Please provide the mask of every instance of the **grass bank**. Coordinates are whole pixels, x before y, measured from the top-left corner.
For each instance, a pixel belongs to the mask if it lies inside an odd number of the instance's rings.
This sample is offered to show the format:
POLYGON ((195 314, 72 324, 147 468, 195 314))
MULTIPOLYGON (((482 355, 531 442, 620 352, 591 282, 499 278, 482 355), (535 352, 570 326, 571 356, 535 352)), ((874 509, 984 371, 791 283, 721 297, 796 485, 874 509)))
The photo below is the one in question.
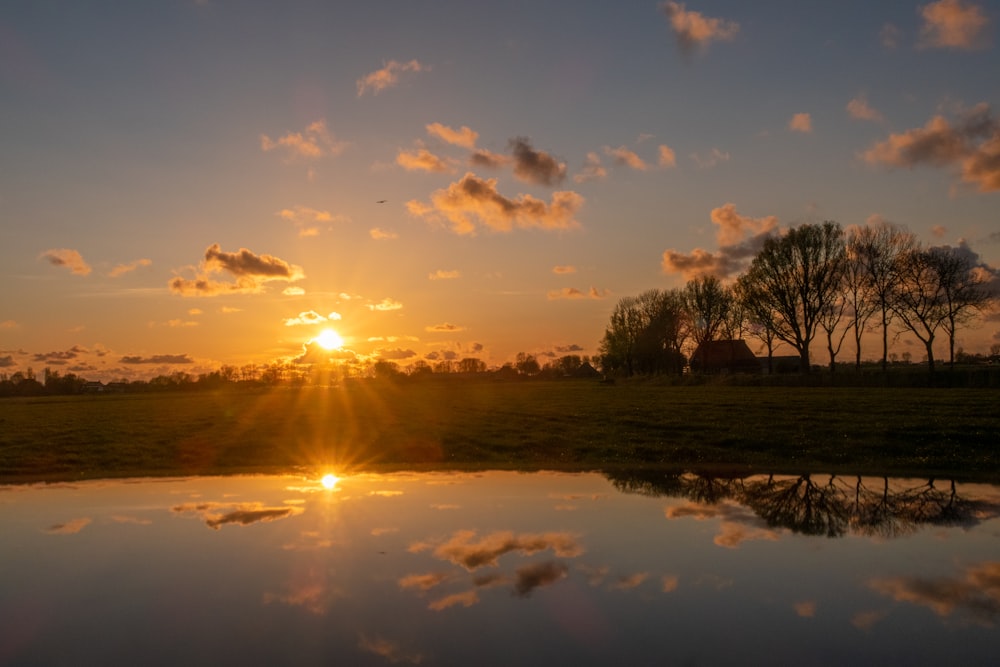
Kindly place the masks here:
POLYGON ((442 381, 407 384, 356 382, 342 387, 5 399, 0 402, 0 482, 150 475, 221 474, 252 471, 278 471, 327 465, 343 468, 550 468, 591 470, 633 466, 727 467, 776 472, 828 471, 889 474, 917 473, 1000 478, 1000 392, 990 389, 675 386, 566 380, 537 382, 442 381))

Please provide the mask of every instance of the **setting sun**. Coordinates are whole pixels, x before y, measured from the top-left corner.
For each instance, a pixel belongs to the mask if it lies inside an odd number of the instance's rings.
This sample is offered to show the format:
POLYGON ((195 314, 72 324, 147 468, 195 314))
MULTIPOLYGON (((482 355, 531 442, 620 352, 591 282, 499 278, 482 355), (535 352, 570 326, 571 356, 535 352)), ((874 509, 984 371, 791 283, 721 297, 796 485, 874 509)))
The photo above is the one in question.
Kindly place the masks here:
POLYGON ((313 340, 326 350, 332 350, 341 348, 344 342, 341 336, 331 329, 325 329, 313 340))
POLYGON ((339 479, 338 477, 332 474, 325 474, 321 479, 321 484, 325 489, 330 490, 334 489, 339 479))

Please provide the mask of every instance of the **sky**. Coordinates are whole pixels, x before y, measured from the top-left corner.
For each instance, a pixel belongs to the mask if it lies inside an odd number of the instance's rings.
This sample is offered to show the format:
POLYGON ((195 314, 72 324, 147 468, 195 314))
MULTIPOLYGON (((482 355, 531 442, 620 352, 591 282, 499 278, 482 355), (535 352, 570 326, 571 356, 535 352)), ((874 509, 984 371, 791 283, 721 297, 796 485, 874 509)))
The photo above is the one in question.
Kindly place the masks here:
MULTIPOLYGON (((545 361, 567 354, 594 355, 617 300, 653 288, 674 289, 701 272, 732 279, 746 267, 763 233, 831 219, 846 227, 884 220, 908 228, 926 245, 966 245, 986 266, 1000 267, 1000 57, 997 46, 1000 4, 983 0, 836 2, 462 1, 281 2, 208 0, 54 2, 11 0, 0 9, 0 372, 51 369, 103 380, 213 371, 220 366, 337 357, 410 363, 476 357, 495 367, 525 351, 545 361), (337 332, 344 346, 328 353, 315 340, 326 327, 337 332)), ((961 330, 958 343, 970 352, 1000 342, 1000 320, 961 330)), ((921 357, 920 343, 902 335, 895 346, 921 357)), ((874 341, 862 356, 881 355, 874 341)))

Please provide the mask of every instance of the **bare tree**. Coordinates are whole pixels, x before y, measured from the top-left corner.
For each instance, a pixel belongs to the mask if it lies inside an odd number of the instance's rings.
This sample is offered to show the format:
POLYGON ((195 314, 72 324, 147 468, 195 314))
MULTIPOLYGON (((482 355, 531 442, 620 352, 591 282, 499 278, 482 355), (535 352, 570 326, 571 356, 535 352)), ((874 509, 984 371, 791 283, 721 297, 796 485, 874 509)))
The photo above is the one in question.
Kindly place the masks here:
POLYGON ((745 315, 747 325, 746 330, 750 335, 764 343, 767 351, 768 367, 768 374, 773 374, 773 352, 777 341, 776 328, 777 315, 771 306, 769 301, 759 294, 758 288, 749 279, 745 273, 739 277, 734 288, 735 298, 745 315))
POLYGON ((776 337, 793 346, 800 355, 802 372, 807 373, 810 368, 809 347, 816 333, 822 313, 837 297, 845 251, 843 230, 836 222, 827 221, 819 225, 805 224, 790 230, 783 236, 766 240, 763 248, 754 259, 746 275, 761 312, 772 312, 776 337))
POLYGON ((716 276, 707 275, 697 277, 687 282, 683 292, 684 307, 688 315, 691 335, 696 346, 715 339, 726 324, 732 304, 733 299, 731 291, 724 286, 716 276))
POLYGON ((880 321, 882 332, 882 371, 888 371, 888 331, 895 312, 892 301, 900 281, 899 268, 899 258, 914 250, 917 244, 913 234, 887 222, 881 222, 875 225, 858 228, 852 232, 848 244, 851 248, 850 253, 861 265, 865 274, 870 298, 876 306, 875 310, 881 315, 880 321))
POLYGON ((852 332, 855 345, 855 369, 861 371, 862 337, 868 327, 868 321, 879 308, 879 303, 874 294, 866 269, 864 258, 859 255, 855 239, 855 233, 853 229, 849 234, 846 249, 846 255, 841 288, 846 308, 846 315, 849 319, 848 327, 852 332))
POLYGON ((945 302, 947 314, 942 325, 949 337, 949 363, 953 366, 955 359, 955 337, 958 328, 971 322, 977 314, 986 309, 993 300, 993 296, 987 288, 987 277, 986 270, 978 264, 978 256, 963 243, 957 248, 947 246, 930 248, 928 252, 938 278, 945 302))
POLYGON ((949 310, 935 259, 931 252, 916 248, 897 259, 899 279, 891 296, 892 309, 906 330, 912 332, 925 346, 929 371, 934 372, 934 361, 933 346, 937 331, 948 318, 949 310))

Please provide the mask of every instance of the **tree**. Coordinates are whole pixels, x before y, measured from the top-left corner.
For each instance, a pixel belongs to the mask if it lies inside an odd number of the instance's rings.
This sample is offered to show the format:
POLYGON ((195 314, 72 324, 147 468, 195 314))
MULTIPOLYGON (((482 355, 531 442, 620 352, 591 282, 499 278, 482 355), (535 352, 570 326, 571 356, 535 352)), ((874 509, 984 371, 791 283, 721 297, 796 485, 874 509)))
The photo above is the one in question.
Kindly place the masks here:
POLYGON ((855 345, 855 369, 860 371, 861 366, 862 335, 868 328, 868 322, 880 306, 874 294, 863 259, 858 253, 858 248, 853 241, 856 232, 852 230, 848 237, 841 289, 846 309, 845 315, 849 318, 848 327, 852 332, 855 345))
POLYGON ((626 375, 660 373, 679 373, 683 371, 684 359, 681 349, 684 341, 685 319, 682 296, 678 290, 663 291, 654 288, 634 297, 623 297, 616 305, 600 346, 601 356, 600 364, 605 373, 622 373, 626 375))
POLYGON ((800 355, 802 372, 807 373, 810 367, 809 347, 816 333, 822 313, 836 300, 845 253, 843 230, 836 222, 827 221, 819 225, 805 224, 790 230, 784 236, 768 238, 762 249, 754 259, 746 275, 758 312, 773 314, 772 325, 777 338, 790 344, 800 355))
POLYGON ((905 329, 913 333, 925 346, 929 372, 934 372, 934 361, 933 346, 937 331, 947 319, 949 311, 935 257, 930 251, 917 248, 912 250, 898 260, 898 279, 892 298, 893 311, 902 323, 905 329))
POLYGON ((458 372, 467 374, 476 373, 482 373, 486 371, 486 363, 477 358, 463 358, 458 364, 458 372))
POLYGON ((987 287, 987 278, 983 269, 977 265, 978 256, 963 243, 957 248, 946 246, 930 248, 928 252, 937 276, 945 303, 947 314, 942 325, 948 335, 949 341, 949 363, 954 366, 955 358, 955 342, 956 332, 959 326, 967 324, 980 312, 986 309, 993 299, 987 287))
POLYGON ((690 334, 695 346, 714 340, 727 323, 733 303, 732 291, 723 286, 717 277, 709 275, 697 277, 687 282, 683 292, 683 302, 690 328, 690 334))
MULTIPOLYGON (((906 255, 916 247, 916 240, 913 234, 887 222, 881 222, 875 225, 853 229, 848 241, 849 253, 861 266, 867 285, 867 294, 875 309, 881 316, 880 320, 882 332, 882 372, 888 371, 888 331, 895 312, 892 300, 894 295, 898 293, 897 287, 900 280, 899 269, 900 258, 906 255)), ((861 332, 855 332, 859 339, 861 332)))
POLYGON ((776 339, 777 317, 769 301, 760 294, 757 286, 752 284, 747 274, 742 274, 737 280, 734 290, 735 298, 739 303, 748 324, 747 330, 749 334, 764 343, 767 351, 768 367, 768 374, 773 374, 773 355, 776 339))
POLYGON ((520 374, 525 375, 535 375, 539 373, 541 369, 537 360, 534 356, 523 352, 519 352, 516 357, 515 367, 520 374))

